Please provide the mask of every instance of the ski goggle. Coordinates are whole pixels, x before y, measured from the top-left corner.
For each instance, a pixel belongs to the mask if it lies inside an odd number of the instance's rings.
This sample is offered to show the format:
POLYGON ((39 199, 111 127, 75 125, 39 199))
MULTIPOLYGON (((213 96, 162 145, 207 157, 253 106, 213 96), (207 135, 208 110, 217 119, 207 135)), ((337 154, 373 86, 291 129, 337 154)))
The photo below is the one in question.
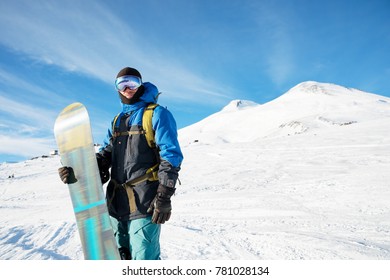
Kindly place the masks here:
POLYGON ((119 91, 124 91, 126 87, 130 88, 132 90, 136 89, 142 85, 142 80, 140 77, 128 75, 126 76, 118 77, 115 81, 115 88, 119 91))

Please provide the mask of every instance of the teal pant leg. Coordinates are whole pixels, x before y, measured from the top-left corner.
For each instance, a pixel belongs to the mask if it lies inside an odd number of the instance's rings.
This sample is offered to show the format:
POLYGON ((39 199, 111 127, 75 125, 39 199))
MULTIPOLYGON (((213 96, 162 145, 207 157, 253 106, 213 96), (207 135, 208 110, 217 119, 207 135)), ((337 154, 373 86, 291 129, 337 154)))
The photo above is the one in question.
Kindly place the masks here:
POLYGON ((151 222, 151 217, 147 217, 130 221, 129 233, 130 235, 130 248, 132 259, 137 260, 160 260, 160 239, 161 225, 158 225, 151 222))
POLYGON ((129 230, 129 221, 119 221, 113 217, 109 217, 111 218, 111 223, 114 233, 118 248, 126 248, 130 251, 129 230))

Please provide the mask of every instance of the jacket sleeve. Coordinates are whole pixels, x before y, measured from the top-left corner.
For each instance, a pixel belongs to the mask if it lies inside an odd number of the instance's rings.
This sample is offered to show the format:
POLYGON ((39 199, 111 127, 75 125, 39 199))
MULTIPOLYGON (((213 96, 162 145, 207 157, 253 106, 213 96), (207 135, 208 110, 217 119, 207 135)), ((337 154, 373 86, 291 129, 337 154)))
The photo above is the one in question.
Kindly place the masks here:
POLYGON ((173 116, 165 107, 158 106, 154 112, 152 120, 153 128, 155 132, 155 141, 159 149, 160 161, 159 171, 158 175, 160 184, 174 188, 177 180, 183 157, 178 140, 177 126, 173 116))

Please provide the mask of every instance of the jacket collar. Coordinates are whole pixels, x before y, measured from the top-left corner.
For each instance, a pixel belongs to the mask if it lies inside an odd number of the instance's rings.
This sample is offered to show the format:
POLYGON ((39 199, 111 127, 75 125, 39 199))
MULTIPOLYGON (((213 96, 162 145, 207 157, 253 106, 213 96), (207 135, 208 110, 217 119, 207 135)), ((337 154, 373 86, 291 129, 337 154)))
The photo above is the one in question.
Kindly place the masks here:
POLYGON ((149 82, 142 83, 144 84, 145 90, 139 101, 133 104, 127 104, 121 103, 122 105, 122 113, 130 113, 146 106, 151 103, 157 103, 157 101, 159 93, 157 87, 153 84, 149 82))

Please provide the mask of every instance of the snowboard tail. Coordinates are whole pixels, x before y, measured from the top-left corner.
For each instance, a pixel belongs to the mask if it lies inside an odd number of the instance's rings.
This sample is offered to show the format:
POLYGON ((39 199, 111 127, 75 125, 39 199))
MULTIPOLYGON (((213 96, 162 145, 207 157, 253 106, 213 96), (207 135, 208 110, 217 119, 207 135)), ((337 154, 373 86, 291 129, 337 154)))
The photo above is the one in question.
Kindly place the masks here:
POLYGON ((120 258, 112 227, 111 225, 96 159, 95 151, 88 113, 85 107, 80 103, 73 103, 65 108, 59 115, 56 120, 54 128, 54 132, 61 158, 62 165, 72 167, 77 181, 68 185, 82 246, 85 259, 92 260, 103 260, 108 259, 119 260, 120 258))

